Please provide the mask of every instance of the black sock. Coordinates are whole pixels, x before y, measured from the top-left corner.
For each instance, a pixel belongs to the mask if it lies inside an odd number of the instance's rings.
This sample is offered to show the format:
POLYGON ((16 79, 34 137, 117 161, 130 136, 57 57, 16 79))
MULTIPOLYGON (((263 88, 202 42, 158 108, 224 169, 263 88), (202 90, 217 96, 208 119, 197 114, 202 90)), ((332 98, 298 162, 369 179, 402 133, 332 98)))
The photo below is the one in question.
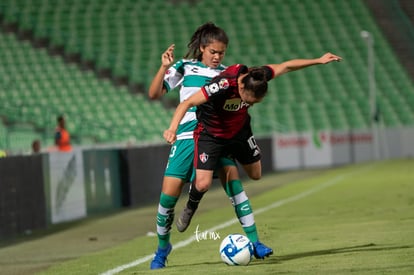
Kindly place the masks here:
POLYGON ((187 207, 190 209, 195 210, 197 209, 200 202, 205 192, 201 192, 197 190, 194 183, 192 183, 189 193, 189 199, 187 203, 187 207))

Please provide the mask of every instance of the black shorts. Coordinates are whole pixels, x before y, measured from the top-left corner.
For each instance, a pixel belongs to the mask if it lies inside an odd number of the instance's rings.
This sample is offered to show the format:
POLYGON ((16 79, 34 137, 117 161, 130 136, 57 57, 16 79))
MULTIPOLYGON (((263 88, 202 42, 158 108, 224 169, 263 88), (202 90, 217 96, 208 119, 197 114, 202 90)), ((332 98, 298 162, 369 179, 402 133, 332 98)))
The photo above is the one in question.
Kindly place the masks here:
POLYGON ((215 137, 211 135, 204 129, 199 132, 195 131, 194 133, 195 145, 195 150, 194 165, 196 169, 209 170, 214 170, 217 166, 220 157, 228 157, 233 158, 243 165, 253 163, 261 159, 261 153, 254 137, 249 123, 247 123, 237 135, 230 139, 224 139, 215 137))

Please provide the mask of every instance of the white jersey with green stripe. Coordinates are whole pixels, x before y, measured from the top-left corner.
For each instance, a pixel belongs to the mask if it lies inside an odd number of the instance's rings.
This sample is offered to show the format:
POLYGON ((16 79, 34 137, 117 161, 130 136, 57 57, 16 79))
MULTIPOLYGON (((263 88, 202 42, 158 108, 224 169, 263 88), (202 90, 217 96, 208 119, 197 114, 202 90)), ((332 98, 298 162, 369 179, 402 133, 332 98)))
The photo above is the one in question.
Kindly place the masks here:
MULTIPOLYGON (((209 68, 200 61, 193 59, 181 59, 168 69, 164 77, 164 85, 169 93, 170 92, 180 85, 179 94, 180 92, 180 103, 196 92, 213 78, 227 67, 221 64, 216 68, 209 68)), ((182 139, 193 139, 193 131, 197 125, 196 114, 196 107, 192 107, 187 112, 181 121, 177 131, 177 140, 182 139)))

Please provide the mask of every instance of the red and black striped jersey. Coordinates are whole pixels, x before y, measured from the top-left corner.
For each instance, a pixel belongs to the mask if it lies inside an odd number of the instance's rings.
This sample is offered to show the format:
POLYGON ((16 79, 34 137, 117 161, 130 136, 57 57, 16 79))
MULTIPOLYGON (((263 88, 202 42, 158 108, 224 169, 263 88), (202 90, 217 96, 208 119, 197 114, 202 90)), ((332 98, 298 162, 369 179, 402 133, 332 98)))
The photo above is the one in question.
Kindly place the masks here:
MULTIPOLYGON (((245 124, 250 122, 250 117, 248 113, 249 104, 242 101, 239 93, 237 80, 239 75, 248 72, 248 67, 241 64, 238 64, 230 66, 212 80, 209 84, 202 87, 202 91, 206 98, 207 102, 198 106, 197 109, 197 118, 199 122, 198 128, 203 128, 210 134, 220 138, 229 139, 235 136, 242 128, 245 124)), ((269 75, 273 76, 273 70, 269 67, 265 66, 269 71, 269 75)))

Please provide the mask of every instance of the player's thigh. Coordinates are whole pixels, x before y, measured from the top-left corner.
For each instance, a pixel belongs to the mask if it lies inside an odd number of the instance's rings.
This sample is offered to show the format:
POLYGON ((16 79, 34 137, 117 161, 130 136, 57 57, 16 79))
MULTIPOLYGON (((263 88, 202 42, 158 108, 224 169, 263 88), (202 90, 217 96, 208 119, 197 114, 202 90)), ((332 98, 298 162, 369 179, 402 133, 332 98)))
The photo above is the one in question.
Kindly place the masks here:
POLYGON ((254 180, 256 180, 260 179, 262 174, 261 172, 262 170, 261 165, 261 161, 259 160, 249 164, 244 164, 243 167, 245 171, 249 177, 250 178, 254 180))
POLYGON ((235 160, 233 158, 229 157, 222 157, 219 159, 219 163, 215 171, 215 172, 218 176, 220 179, 223 186, 228 182, 234 180, 236 180, 240 178, 237 165, 235 160))
POLYGON ((177 140, 172 146, 170 152, 166 169, 164 175, 168 177, 178 178, 185 182, 190 182, 194 173, 194 168, 193 164, 194 156, 194 143, 193 139, 187 139, 183 140, 177 140))
POLYGON ((196 169, 208 170, 212 170, 211 171, 215 170, 219 162, 219 160, 222 156, 225 149, 226 143, 222 141, 208 135, 201 134, 200 136, 196 138, 195 145, 195 156, 194 163, 196 169))
POLYGON ((244 169, 250 178, 256 180, 261 178, 261 152, 252 133, 250 128, 247 128, 233 140, 230 148, 231 152, 237 160, 243 165, 244 169))

